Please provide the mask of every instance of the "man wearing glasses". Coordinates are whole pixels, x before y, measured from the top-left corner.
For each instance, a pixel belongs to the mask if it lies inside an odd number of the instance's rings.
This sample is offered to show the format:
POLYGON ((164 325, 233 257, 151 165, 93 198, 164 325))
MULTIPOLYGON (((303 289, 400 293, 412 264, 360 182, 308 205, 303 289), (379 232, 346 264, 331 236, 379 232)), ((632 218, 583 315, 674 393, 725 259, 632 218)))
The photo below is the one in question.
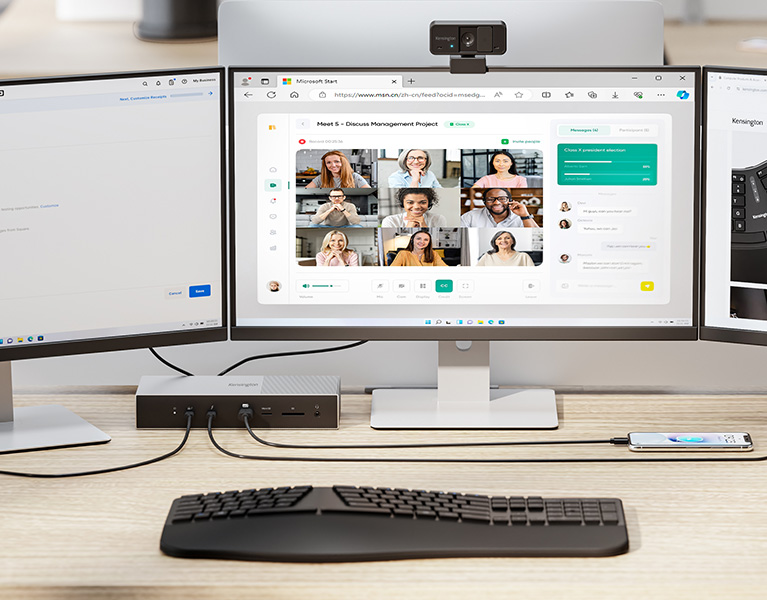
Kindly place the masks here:
POLYGON ((311 226, 316 227, 331 227, 335 228, 344 227, 361 227, 360 220, 356 207, 353 203, 345 202, 346 196, 344 190, 339 188, 333 188, 329 194, 329 202, 320 205, 315 215, 311 217, 311 226))
POLYGON ((539 226, 528 212, 525 205, 511 198, 508 190, 504 188, 486 188, 483 193, 484 208, 474 209, 460 216, 462 227, 500 228, 529 227, 535 228, 539 226))

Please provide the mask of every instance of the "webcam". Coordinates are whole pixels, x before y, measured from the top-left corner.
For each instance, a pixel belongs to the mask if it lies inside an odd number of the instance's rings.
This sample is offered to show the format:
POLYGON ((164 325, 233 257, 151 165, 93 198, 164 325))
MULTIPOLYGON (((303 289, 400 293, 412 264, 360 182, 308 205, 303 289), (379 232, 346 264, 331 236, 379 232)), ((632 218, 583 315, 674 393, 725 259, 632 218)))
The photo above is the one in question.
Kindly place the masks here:
POLYGON ((451 72, 458 73, 483 73, 487 71, 485 55, 501 55, 506 52, 507 42, 507 35, 506 24, 502 21, 433 21, 430 25, 430 52, 435 55, 446 55, 451 56, 451 72))

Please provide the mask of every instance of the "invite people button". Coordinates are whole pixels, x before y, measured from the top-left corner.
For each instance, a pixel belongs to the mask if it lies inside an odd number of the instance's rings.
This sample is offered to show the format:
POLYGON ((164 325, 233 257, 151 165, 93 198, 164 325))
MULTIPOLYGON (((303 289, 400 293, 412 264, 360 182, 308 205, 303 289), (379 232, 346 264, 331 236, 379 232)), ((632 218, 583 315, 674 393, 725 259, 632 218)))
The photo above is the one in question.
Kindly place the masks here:
POLYGON ((211 287, 210 283, 205 285, 195 285, 189 287, 189 298, 206 297, 211 296, 211 287))

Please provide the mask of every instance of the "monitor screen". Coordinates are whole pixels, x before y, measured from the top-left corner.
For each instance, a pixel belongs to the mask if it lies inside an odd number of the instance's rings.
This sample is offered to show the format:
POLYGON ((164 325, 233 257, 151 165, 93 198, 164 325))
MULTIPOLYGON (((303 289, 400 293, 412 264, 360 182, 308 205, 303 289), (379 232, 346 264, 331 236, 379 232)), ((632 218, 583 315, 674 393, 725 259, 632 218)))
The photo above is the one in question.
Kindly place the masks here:
POLYGON ((452 74, 446 69, 243 69, 230 69, 233 298, 233 339, 692 339, 696 338, 696 202, 697 194, 698 68, 582 69, 493 69, 487 74, 452 74))
POLYGON ((713 67, 705 67, 704 72, 705 101, 704 120, 704 197, 703 276, 704 284, 701 337, 705 339, 767 344, 767 124, 767 112, 764 101, 767 96, 767 71, 713 67))
POLYGON ((21 358, 226 339, 224 276, 224 183, 223 68, 184 70, 0 82, 0 281, 0 361, 21 358))

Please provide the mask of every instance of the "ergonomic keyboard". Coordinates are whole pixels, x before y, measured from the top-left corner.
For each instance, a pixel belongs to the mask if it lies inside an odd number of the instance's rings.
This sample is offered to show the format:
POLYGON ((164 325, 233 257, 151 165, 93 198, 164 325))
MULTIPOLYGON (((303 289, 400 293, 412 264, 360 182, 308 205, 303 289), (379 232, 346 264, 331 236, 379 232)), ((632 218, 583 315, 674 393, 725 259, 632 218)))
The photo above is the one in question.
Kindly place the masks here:
POLYGON ((767 283, 767 271, 763 266, 767 257, 767 161, 752 167, 732 170, 731 209, 732 213, 731 226, 732 255, 731 260, 731 280, 736 281, 759 283, 767 283))
POLYGON ((615 498, 558 498, 490 496, 402 489, 342 486, 326 487, 301 486, 243 490, 183 496, 173 502, 163 530, 160 547, 166 554, 177 557, 299 562, 326 562, 457 557, 608 556, 628 552, 628 537, 621 501, 615 498))

